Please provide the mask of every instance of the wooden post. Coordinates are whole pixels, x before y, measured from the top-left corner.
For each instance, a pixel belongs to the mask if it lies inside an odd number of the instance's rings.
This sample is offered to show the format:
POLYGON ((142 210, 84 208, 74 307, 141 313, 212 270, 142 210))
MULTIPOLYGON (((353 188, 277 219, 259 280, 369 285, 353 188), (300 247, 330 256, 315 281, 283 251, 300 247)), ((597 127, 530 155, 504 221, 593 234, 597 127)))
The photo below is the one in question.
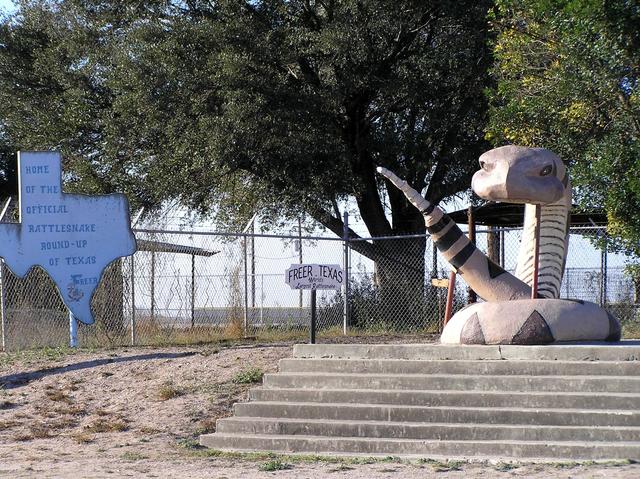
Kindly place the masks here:
MULTIPOLYGON (((476 230, 474 217, 473 212, 473 206, 469 206, 467 214, 468 218, 468 237, 472 244, 476 245, 476 230)), ((477 302, 477 294, 470 287, 468 290, 468 303, 473 303, 477 302)))
POLYGON ((539 259, 540 234, 541 212, 541 205, 535 205, 535 212, 536 218, 534 238, 533 265, 533 274, 531 292, 531 299, 537 299, 538 287, 539 259))
POLYGON ((456 271, 451 271, 449 277, 449 281, 448 285, 447 296, 443 326, 446 326, 452 315, 453 302, 454 296, 456 275, 456 271))

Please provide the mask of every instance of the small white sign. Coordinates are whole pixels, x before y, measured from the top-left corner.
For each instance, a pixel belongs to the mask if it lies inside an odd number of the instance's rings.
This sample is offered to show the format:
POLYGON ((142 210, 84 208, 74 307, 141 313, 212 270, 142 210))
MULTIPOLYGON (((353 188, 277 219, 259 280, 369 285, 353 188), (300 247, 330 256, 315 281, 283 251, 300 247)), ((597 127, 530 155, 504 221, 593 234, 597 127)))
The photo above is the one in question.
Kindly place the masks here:
POLYGON ((342 268, 338 265, 312 264, 299 264, 292 265, 285 271, 285 282, 293 289, 340 289, 343 283, 344 275, 342 268))

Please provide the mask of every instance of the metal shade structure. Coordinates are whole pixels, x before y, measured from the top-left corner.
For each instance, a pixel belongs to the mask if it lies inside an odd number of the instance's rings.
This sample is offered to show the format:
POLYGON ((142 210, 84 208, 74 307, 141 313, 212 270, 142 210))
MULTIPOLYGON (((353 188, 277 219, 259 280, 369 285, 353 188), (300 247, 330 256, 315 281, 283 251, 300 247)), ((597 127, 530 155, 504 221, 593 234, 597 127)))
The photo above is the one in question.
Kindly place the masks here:
POLYGON ((209 257, 219 253, 219 251, 207 250, 203 248, 182 245, 150 240, 137 239, 137 247, 138 251, 162 252, 167 253, 182 254, 209 257))
MULTIPOLYGON (((476 225, 506 227, 522 227, 524 218, 524 205, 520 204, 500 203, 490 202, 478 207, 473 207, 473 221, 476 225)), ((574 205, 571 214, 570 226, 607 226, 607 214, 603 211, 584 212, 578 210, 578 207, 574 205)), ((468 224, 468 220, 469 208, 463 209, 448 213, 455 223, 462 224, 468 224)))

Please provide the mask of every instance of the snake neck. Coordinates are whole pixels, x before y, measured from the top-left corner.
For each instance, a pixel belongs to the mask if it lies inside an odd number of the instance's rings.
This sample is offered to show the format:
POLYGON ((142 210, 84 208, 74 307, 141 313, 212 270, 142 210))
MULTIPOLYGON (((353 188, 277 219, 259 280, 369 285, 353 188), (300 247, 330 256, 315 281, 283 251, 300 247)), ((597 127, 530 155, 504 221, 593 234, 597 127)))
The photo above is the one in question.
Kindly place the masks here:
MULTIPOLYGON (((571 202, 571 188, 570 183, 567 179, 565 193, 561 199, 556 202, 541 207, 538 284, 538 296, 549 298, 558 298, 560 294, 560 288, 565 267, 569 236, 569 225, 571 202)), ((535 232, 536 219, 535 205, 527 204, 525 210, 524 223, 515 276, 530 286, 533 284, 535 232)))

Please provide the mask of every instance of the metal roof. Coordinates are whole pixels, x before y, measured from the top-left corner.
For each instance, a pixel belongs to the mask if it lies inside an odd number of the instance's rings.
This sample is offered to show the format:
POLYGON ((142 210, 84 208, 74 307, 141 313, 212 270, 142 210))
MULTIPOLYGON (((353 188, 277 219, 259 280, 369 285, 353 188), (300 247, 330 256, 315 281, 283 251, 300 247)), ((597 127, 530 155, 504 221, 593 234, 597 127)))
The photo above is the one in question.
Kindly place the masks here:
MULTIPOLYGON (((524 218, 524 204, 499 203, 491 202, 478 207, 473 207, 473 214, 475 225, 493 226, 514 227, 522 226, 524 218)), ((570 226, 607 226, 607 215, 603 210, 591 212, 587 212, 579 211, 577 205, 572 208, 570 226)), ((462 209, 448 214, 456 223, 463 224, 467 224, 468 220, 468 209, 462 209)))
POLYGON ((209 257, 219 253, 219 251, 207 250, 203 248, 181 245, 164 242, 140 239, 137 239, 137 250, 141 251, 162 252, 184 254, 209 257))

